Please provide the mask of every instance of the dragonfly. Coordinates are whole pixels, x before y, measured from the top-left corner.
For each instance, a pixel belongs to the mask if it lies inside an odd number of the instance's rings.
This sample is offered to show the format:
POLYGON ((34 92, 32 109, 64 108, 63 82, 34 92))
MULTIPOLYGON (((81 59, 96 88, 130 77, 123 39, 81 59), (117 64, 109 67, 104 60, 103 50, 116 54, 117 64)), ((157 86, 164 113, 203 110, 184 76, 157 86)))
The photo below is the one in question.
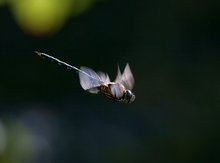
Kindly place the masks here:
POLYGON ((77 72, 79 75, 80 84, 84 90, 85 90, 90 93, 95 94, 101 93, 102 94, 117 101, 124 103, 131 103, 135 100, 135 96, 132 90, 133 87, 135 82, 134 79, 132 72, 131 72, 129 64, 127 63, 123 72, 122 74, 118 65, 118 70, 116 78, 114 82, 111 82, 109 77, 107 73, 101 72, 96 72, 90 68, 83 66, 79 68, 76 67, 62 61, 50 55, 41 52, 35 51, 36 54, 42 58, 56 63, 59 65, 64 67, 69 70, 77 72))

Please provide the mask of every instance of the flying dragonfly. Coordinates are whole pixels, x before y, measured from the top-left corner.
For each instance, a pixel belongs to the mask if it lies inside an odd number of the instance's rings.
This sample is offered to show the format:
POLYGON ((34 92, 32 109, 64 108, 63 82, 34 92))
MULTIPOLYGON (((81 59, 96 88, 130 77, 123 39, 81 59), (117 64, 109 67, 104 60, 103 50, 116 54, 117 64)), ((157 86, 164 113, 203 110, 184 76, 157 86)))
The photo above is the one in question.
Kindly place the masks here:
POLYGON ((49 60, 58 64, 68 69, 76 72, 80 75, 79 76, 80 83, 83 89, 91 93, 96 94, 100 93, 108 97, 120 102, 125 103, 131 103, 135 100, 135 96, 131 91, 134 85, 134 78, 129 66, 128 62, 125 68, 123 73, 122 74, 120 70, 118 65, 118 73, 116 78, 114 82, 111 82, 109 77, 107 73, 101 72, 96 72, 90 68, 82 66, 81 65, 80 69, 62 61, 54 57, 47 54, 35 51, 36 54, 45 59, 49 60))

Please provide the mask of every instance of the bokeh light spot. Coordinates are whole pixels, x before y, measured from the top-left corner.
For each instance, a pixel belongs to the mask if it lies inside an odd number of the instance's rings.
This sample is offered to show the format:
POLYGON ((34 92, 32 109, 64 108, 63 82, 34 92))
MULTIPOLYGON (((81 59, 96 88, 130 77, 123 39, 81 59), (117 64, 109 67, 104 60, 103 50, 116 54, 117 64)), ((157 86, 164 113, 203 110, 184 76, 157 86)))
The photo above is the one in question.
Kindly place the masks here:
POLYGON ((67 0, 61 0, 63 1, 55 0, 13 0, 12 6, 12 10, 14 14, 16 20, 20 26, 23 30, 39 36, 52 33, 58 30, 64 23, 67 17, 67 13, 69 13, 69 11, 68 6, 71 4, 67 4, 71 1, 67 0))

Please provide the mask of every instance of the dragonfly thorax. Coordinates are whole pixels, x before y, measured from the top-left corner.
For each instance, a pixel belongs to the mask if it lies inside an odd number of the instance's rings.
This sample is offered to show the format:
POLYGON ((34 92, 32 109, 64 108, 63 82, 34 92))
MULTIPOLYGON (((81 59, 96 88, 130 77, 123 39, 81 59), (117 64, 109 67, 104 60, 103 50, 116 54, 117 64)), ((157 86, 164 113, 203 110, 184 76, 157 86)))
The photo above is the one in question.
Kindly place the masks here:
POLYGON ((135 99, 135 95, 129 90, 125 89, 124 85, 120 84, 122 83, 117 83, 111 82, 110 83, 106 83, 101 85, 100 88, 100 92, 105 95, 116 100, 120 101, 124 103, 132 103, 135 99))

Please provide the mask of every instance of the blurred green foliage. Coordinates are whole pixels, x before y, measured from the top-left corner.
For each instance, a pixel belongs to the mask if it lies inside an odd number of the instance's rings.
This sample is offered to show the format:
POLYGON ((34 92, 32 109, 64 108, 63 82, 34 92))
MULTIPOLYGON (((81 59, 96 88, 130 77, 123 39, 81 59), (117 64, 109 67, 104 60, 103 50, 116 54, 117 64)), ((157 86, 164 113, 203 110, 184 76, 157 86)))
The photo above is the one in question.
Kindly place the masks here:
POLYGON ((84 12, 91 6, 94 1, 95 0, 61 0, 63 1, 57 0, 9 0, 7 1, 2 1, 2 3, 7 2, 13 14, 16 21, 20 27, 24 31, 33 35, 37 36, 41 36, 53 34, 59 30, 61 28, 62 28, 66 21, 70 17, 79 15, 84 12))

